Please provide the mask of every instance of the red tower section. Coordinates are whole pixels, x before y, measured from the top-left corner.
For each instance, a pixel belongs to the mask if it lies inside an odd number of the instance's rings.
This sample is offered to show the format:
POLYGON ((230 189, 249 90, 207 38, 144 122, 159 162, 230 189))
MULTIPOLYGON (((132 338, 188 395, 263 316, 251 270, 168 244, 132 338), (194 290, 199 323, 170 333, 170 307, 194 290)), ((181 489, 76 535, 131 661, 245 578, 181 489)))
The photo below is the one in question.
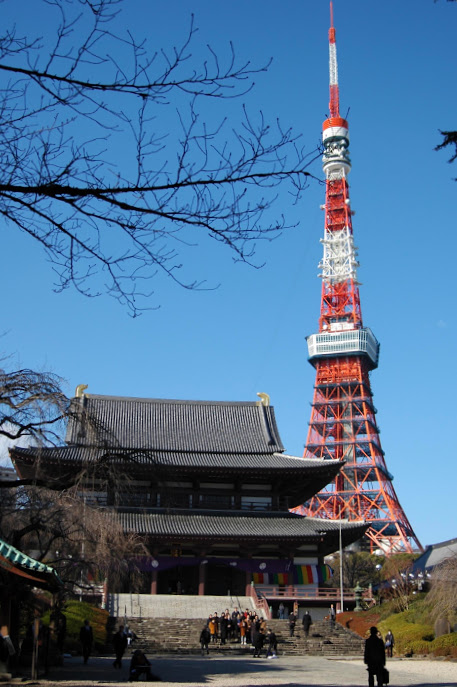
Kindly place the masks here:
POLYGON ((331 25, 329 36, 330 68, 330 115, 323 125, 323 167, 326 177, 325 226, 323 258, 320 264, 322 283, 321 308, 318 333, 307 337, 309 359, 317 371, 309 429, 303 457, 346 461, 335 480, 303 506, 294 510, 310 516, 332 519, 366 520, 371 523, 366 535, 371 550, 380 549, 387 554, 398 551, 410 551, 422 548, 398 500, 384 459, 372 396, 369 374, 378 365, 379 345, 371 330, 363 326, 357 277, 357 252, 353 241, 352 218, 347 177, 350 170, 348 122, 339 115, 339 94, 335 35, 331 2, 331 25))

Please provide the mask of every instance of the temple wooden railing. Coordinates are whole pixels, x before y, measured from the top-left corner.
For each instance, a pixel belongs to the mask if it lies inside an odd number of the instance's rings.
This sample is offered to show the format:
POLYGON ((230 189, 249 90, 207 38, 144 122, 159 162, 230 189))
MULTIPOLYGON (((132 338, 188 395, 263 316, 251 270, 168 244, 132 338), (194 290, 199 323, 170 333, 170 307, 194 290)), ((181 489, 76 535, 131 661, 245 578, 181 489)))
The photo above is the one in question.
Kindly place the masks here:
MULTIPOLYGON (((317 587, 308 588, 303 586, 285 585, 257 585, 255 589, 257 596, 265 600, 286 599, 328 600, 338 602, 341 596, 341 592, 340 588, 315 588, 317 587)), ((345 599, 355 599, 354 590, 350 588, 343 589, 343 595, 345 599)))

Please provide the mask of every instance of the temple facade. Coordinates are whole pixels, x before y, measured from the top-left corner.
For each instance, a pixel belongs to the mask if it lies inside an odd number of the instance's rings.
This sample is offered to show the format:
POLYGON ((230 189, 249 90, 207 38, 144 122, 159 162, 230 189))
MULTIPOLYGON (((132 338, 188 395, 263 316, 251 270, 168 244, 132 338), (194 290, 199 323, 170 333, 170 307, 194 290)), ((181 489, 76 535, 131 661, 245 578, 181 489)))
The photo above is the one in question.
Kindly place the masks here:
MULTIPOLYGON (((116 520, 126 533, 137 533, 150 552, 136 563, 141 572, 138 593, 166 594, 173 593, 224 595, 251 594, 254 585, 257 594, 290 586, 298 592, 305 586, 320 586, 329 574, 323 560, 326 555, 359 539, 366 531, 367 523, 316 519, 291 513, 289 509, 306 501, 334 478, 344 463, 336 460, 307 459, 286 454, 279 435, 274 412, 266 394, 259 394, 261 400, 256 402, 215 402, 128 398, 87 394, 78 386, 67 429, 65 446, 55 448, 13 448, 10 455, 19 476, 52 479, 64 484, 72 483, 83 470, 92 476, 84 484, 83 499, 116 520)), ((126 589, 109 589, 113 591, 134 591, 126 589)))

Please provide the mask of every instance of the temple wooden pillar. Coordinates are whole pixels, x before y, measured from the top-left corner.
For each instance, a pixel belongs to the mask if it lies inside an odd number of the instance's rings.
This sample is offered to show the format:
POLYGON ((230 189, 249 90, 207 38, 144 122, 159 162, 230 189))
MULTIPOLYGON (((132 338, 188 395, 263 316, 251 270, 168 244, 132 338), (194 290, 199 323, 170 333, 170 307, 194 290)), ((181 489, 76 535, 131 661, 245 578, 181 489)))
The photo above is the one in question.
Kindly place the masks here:
POLYGON ((199 574, 198 591, 198 595, 205 595, 206 573, 207 568, 207 564, 200 563, 199 566, 199 574))
POLYGON ((250 571, 246 571, 245 576, 246 576, 245 585, 245 596, 251 596, 251 580, 252 574, 250 571))
POLYGON ((158 572, 157 569, 153 569, 152 574, 150 593, 152 595, 156 595, 157 593, 158 576, 158 572))

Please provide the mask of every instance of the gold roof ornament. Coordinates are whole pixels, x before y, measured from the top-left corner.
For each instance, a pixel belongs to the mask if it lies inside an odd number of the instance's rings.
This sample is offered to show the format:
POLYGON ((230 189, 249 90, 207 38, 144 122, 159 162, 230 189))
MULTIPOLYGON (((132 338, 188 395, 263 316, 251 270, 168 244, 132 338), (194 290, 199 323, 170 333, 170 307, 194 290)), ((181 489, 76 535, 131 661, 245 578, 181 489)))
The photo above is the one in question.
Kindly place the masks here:
POLYGON ((258 391, 257 395, 261 400, 257 402, 257 405, 262 405, 266 407, 270 405, 270 397, 267 393, 259 392, 258 391))
POLYGON ((75 392, 75 396, 76 398, 80 398, 84 397, 84 390, 88 388, 88 385, 86 384, 80 384, 76 387, 75 392))

